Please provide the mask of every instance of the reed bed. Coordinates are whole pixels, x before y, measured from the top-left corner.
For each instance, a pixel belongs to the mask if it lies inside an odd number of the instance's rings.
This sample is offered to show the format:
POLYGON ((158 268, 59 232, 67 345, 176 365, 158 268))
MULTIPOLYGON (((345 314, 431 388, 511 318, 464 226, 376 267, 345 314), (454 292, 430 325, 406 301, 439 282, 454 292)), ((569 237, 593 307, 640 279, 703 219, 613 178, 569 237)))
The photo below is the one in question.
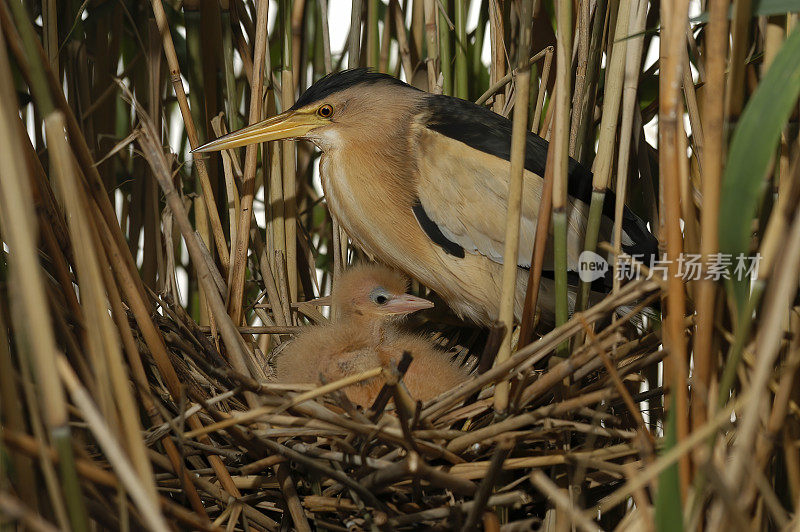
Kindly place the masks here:
POLYGON ((800 267, 799 6, 790 1, 502 0, 301 0, 69 1, 0 0, 0 449, 0 530, 642 530, 797 529, 800 504, 800 309, 797 296, 800 267), (439 310, 413 323, 474 371, 469 381, 425 404, 410 399, 401 379, 411 360, 318 386, 279 384, 272 381, 269 359, 304 326, 328 321, 330 286, 349 263, 366 258, 327 211, 315 173, 318 154, 307 144, 286 141, 200 156, 188 151, 211 139, 289 108, 302 91, 327 72, 364 65, 399 77, 425 90, 477 101, 514 120, 506 255, 516 256, 518 238, 536 239, 522 324, 513 325, 513 267, 506 274, 499 324, 486 332, 439 310), (597 303, 581 287, 575 314, 567 312, 565 267, 557 269, 557 327, 540 325, 535 311, 547 232, 554 235, 556 265, 565 265, 567 155, 592 168, 595 177, 585 249, 618 255, 624 203, 648 221, 665 254, 659 264, 613 263, 633 276, 597 303), (518 219, 526 129, 551 141, 537 235, 520 235, 518 219), (370 409, 355 408, 341 389, 379 375, 388 382, 370 409), (615 247, 597 238, 606 187, 616 191, 615 247), (344 19, 350 28, 341 51, 329 36, 344 19))

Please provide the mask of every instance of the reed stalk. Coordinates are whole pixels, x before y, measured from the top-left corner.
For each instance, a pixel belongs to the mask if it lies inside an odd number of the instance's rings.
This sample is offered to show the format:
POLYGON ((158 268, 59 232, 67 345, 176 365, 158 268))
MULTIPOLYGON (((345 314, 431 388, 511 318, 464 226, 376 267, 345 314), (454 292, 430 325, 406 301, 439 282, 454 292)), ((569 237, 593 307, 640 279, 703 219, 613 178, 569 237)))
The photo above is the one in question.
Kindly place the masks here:
POLYGON ((448 18, 440 4, 436 11, 438 14, 438 22, 437 27, 439 43, 440 66, 443 82, 442 89, 442 93, 446 95, 454 95, 453 90, 453 65, 451 41, 451 35, 452 29, 449 24, 448 18))
MULTIPOLYGON (((139 140, 156 177, 166 197, 168 204, 174 215, 198 274, 198 280, 205 288, 212 311, 219 322, 221 335, 228 351, 228 356, 233 368, 247 375, 246 362, 247 357, 240 337, 232 319, 220 317, 219 312, 225 307, 216 289, 208 264, 204 259, 199 243, 189 221, 184 208, 170 179, 167 165, 164 159, 164 155, 155 141, 154 129, 146 115, 140 114, 145 131, 139 140)), ((176 391, 179 387, 176 382, 174 386, 176 391)))
MULTIPOLYGON (((557 70, 554 101, 555 115, 552 158, 548 159, 546 174, 551 172, 553 183, 552 220, 554 237, 553 242, 555 269, 555 318, 557 326, 566 323, 569 313, 569 305, 567 291, 567 174, 569 121, 570 117, 569 99, 571 80, 570 60, 572 47, 572 6, 570 1, 558 1, 556 16, 558 32, 558 41, 556 49, 557 70)), ((559 347, 560 355, 565 356, 569 348, 568 342, 559 347)))
MULTIPOLYGON (((537 224, 531 261, 520 328, 519 346, 525 346, 531 341, 535 325, 534 320, 538 301, 539 289, 542 276, 542 269, 544 264, 546 244, 550 231, 550 223, 552 211, 553 177, 552 172, 545 172, 542 195, 537 216, 537 224)), ((551 144, 548 150, 548 158, 552 157, 554 144, 551 144)))
MULTIPOLYGON (((286 248, 286 261, 290 301, 298 301, 297 246, 297 207, 296 152, 296 144, 291 141, 283 141, 282 146, 282 165, 285 239, 286 248)), ((283 64, 281 71, 281 104, 283 110, 288 110, 293 105, 295 88, 293 82, 291 19, 293 0, 284 0, 281 4, 283 16, 282 25, 285 35, 283 41, 284 45, 282 50, 283 64)), ((266 24, 266 14, 264 19, 266 24)))
MULTIPOLYGON (((705 148, 702 162, 703 172, 702 186, 703 206, 700 217, 701 229, 701 250, 703 264, 708 264, 712 254, 718 252, 718 222, 720 187, 724 157, 724 102, 725 86, 725 62, 728 44, 727 13, 728 4, 727 0, 716 0, 709 3, 709 22, 705 48, 707 58, 703 108, 701 118, 705 128, 705 148)), ((712 388, 712 380, 717 365, 713 344, 713 328, 716 321, 715 313, 717 286, 711 279, 698 282, 696 309, 697 321, 694 342, 695 379, 710 392, 712 388)), ((708 408, 693 408, 693 428, 699 427, 706 420, 708 408)), ((697 394, 693 394, 693 403, 703 405, 705 401, 697 394)))
MULTIPOLYGON (((530 66, 528 60, 530 41, 530 24, 532 13, 532 0, 522 2, 520 13, 518 71, 516 79, 516 101, 512 128, 511 165, 506 220, 502 286, 499 317, 506 330, 494 363, 501 364, 511 356, 511 340, 514 323, 515 302, 518 282, 518 253, 520 233, 523 179, 525 168, 525 151, 528 128, 527 124, 530 80, 530 66)), ((496 385, 494 409, 499 412, 504 412, 508 407, 509 383, 504 381, 496 385)))
MULTIPOLYGON (((172 85, 177 98, 180 110, 186 129, 189 145, 193 148, 200 146, 200 139, 190 109, 181 77, 181 73, 173 41, 169 30, 167 18, 160 0, 152 0, 152 6, 157 25, 162 37, 162 44, 169 68, 172 85)), ((208 213, 223 272, 227 273, 230 266, 228 262, 229 253, 228 248, 219 217, 205 159, 197 157, 195 164, 208 213)))
MULTIPOLYGON (((234 59, 232 22, 228 0, 221 1, 221 22, 223 56, 223 60, 225 91, 225 105, 229 131, 235 131, 243 126, 239 115, 238 94, 236 83, 234 67, 234 59)), ((234 240, 231 232, 231 240, 234 240)))
POLYGON ((128 462, 123 452, 114 439, 109 428, 104 422, 103 417, 97 408, 92 402, 86 390, 82 387, 67 361, 62 357, 57 360, 57 368, 61 378, 101 446, 116 470, 119 476, 138 508, 147 524, 152 530, 165 531, 169 529, 163 517, 153 504, 145 488, 137 482, 133 468, 128 462))
MULTIPOLYGON (((575 85, 572 97, 572 108, 576 110, 582 109, 587 88, 586 78, 589 59, 590 32, 591 26, 591 2, 580 2, 579 7, 579 12, 577 16, 577 22, 575 43, 576 51, 576 64, 575 85)), ((570 126, 570 141, 569 152, 571 157, 575 156, 577 137, 580 124, 586 117, 576 112, 570 126)))
MULTIPOLYGON (((610 60, 607 67, 601 124, 600 124, 597 154, 592 167, 593 175, 591 202, 589 208, 584 246, 585 251, 596 252, 606 191, 612 171, 617 132, 625 73, 626 58, 628 54, 628 35, 631 0, 620 0, 617 13, 613 49, 610 54, 610 60)), ((588 303, 591 284, 581 280, 576 300, 575 311, 579 312, 585 309, 588 303)))
POLYGON ((368 0, 367 9, 367 65, 377 67, 379 63, 380 51, 380 38, 379 23, 378 0, 368 0))
MULTIPOLYGON (((621 253, 622 237, 622 224, 623 214, 628 187, 629 162, 634 132, 633 123, 639 77, 639 67, 643 50, 644 37, 634 37, 628 43, 628 52, 625 59, 625 65, 622 100, 622 113, 620 125, 621 132, 618 151, 615 212, 612 239, 614 246, 614 258, 618 257, 621 253)), ((640 1, 631 1, 630 9, 628 35, 638 35, 644 31, 647 13, 646 4, 640 1)), ((620 285, 619 260, 613 260, 613 291, 618 290, 620 285)))
MULTIPOLYGON (((0 171, 0 222, 4 239, 15 252, 9 256, 9 271, 14 286, 18 287, 17 302, 11 316, 14 328, 18 333, 25 362, 33 367, 36 378, 37 391, 41 398, 42 418, 60 459, 60 479, 67 506, 71 527, 83 531, 88 525, 84 501, 80 496, 72 444, 72 436, 68 421, 67 406, 63 389, 56 375, 52 372, 58 353, 51 320, 48 314, 43 277, 39 267, 35 245, 37 230, 32 208, 34 203, 28 179, 28 172, 16 154, 24 153, 15 123, 18 119, 16 108, 16 93, 12 84, 12 76, 5 46, 0 46, 0 91, 3 95, 3 103, 0 107, 0 147, 3 159, 8 161, 0 171)), ((51 101, 44 85, 37 89, 43 106, 51 101)), ((22 5, 11 2, 15 15, 24 17, 22 5)), ((26 22, 20 26, 31 42, 35 37, 26 30, 31 28, 26 22)), ((39 82, 43 81, 44 75, 40 70, 39 82)), ((49 111, 54 110, 51 103, 49 111)))
POLYGON ((439 47, 436 29, 437 9, 435 0, 425 0, 424 8, 426 35, 427 56, 426 63, 428 78, 428 92, 437 92, 437 68, 439 60, 439 47))
MULTIPOLYGON (((242 323, 245 274, 247 262, 251 215, 255 191, 255 178, 258 146, 252 145, 245 148, 245 160, 240 189, 241 196, 238 216, 236 240, 231 265, 231 274, 228 286, 228 311, 234 325, 242 323)), ((248 118, 248 123, 253 124, 261 120, 262 100, 260 96, 263 89, 263 73, 267 44, 267 22, 268 10, 266 5, 259 3, 257 14, 257 30, 254 48, 253 73, 251 81, 251 95, 248 118)))
MULTIPOLYGON (((0 310, 0 409, 6 422, 4 429, 22 434, 25 430, 25 421, 22 411, 15 406, 20 402, 19 388, 13 376, 14 368, 6 330, 6 322, 1 308, 0 310)), ((8 452, 11 464, 2 466, 4 489, 15 486, 19 493, 20 499, 34 512, 39 512, 39 499, 37 491, 38 486, 35 476, 34 463, 22 453, 4 448, 3 452, 8 452)), ((66 515, 61 522, 67 524, 66 515)))
POLYGON ((157 494, 152 470, 140 435, 142 430, 138 417, 134 399, 127 384, 128 378, 123 362, 120 346, 106 305, 100 265, 97 256, 96 237, 86 214, 86 199, 78 194, 83 189, 73 171, 74 165, 65 135, 65 125, 63 115, 55 112, 44 120, 51 159, 51 167, 55 170, 56 181, 68 215, 73 252, 77 265, 82 306, 85 311, 90 348, 100 357, 107 358, 102 366, 108 373, 115 404, 119 410, 119 418, 125 438, 127 450, 130 455, 142 488, 153 506, 157 506, 157 494))
MULTIPOLYGON (((360 62, 360 45, 362 20, 363 0, 353 0, 351 7, 350 30, 347 49, 348 59, 347 68, 354 68, 359 66, 360 62)), ((402 24, 396 30, 398 33, 405 26, 402 24)))
POLYGON ((395 34, 398 42, 399 52, 404 73, 407 81, 412 80, 414 70, 411 58, 411 49, 406 35, 404 23, 404 17, 401 5, 398 0, 390 0, 390 4, 389 8, 393 11, 395 34))
POLYGON ((747 49, 751 12, 751 0, 733 0, 733 14, 731 26, 731 45, 729 69, 725 94, 725 104, 726 124, 730 129, 735 125, 743 106, 745 89, 744 78, 745 74, 747 49))
POLYGON ((469 98, 467 55, 467 49, 468 45, 466 27, 466 6, 467 2, 463 0, 457 0, 454 2, 455 12, 455 17, 454 22, 455 26, 454 55, 454 90, 453 95, 460 98, 465 99, 469 98))
MULTIPOLYGON (((494 84, 505 75, 506 68, 504 38, 505 31, 501 9, 498 0, 489 0, 489 19, 491 56, 489 68, 490 78, 490 83, 494 84)), ((501 113, 505 105, 505 93, 500 93, 495 96, 492 108, 496 113, 501 113)), ((457 85, 454 81, 454 86, 457 85)))
MULTIPOLYGON (((659 120, 661 180, 665 205, 662 222, 667 242, 667 278, 670 296, 666 300, 667 312, 665 330, 665 342, 670 351, 669 364, 665 364, 665 380, 675 395, 674 401, 677 420, 677 440, 680 444, 688 436, 688 408, 687 387, 688 367, 686 347, 682 324, 685 314, 685 291, 678 271, 679 257, 684 247, 680 227, 680 196, 679 187, 681 167, 686 164, 685 153, 680 150, 679 136, 683 134, 681 95, 679 91, 683 68, 685 30, 688 8, 688 2, 680 2, 670 8, 662 7, 662 17, 665 21, 666 36, 661 43, 660 60, 661 64, 659 120)), ((680 481, 682 497, 686 497, 690 475, 688 456, 680 461, 680 481)))
POLYGON ((586 86, 581 108, 576 109, 579 118, 574 120, 578 125, 575 148, 573 153, 575 158, 581 163, 586 164, 591 160, 591 156, 594 152, 593 147, 593 138, 589 139, 593 121, 591 112, 596 102, 596 91, 600 72, 599 68, 603 47, 604 32, 608 15, 608 0, 598 0, 595 6, 590 38, 587 72, 585 79, 586 86))

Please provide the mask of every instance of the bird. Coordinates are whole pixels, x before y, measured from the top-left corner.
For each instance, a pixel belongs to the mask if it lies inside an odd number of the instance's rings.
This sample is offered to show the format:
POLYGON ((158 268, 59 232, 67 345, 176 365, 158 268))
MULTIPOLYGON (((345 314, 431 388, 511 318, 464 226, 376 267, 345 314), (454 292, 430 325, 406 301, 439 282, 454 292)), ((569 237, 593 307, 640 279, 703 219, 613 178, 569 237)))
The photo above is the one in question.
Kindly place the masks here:
MULTIPOLYGON (((290 109, 276 116, 218 138, 193 151, 207 152, 280 139, 310 140, 321 152, 319 170, 328 208, 354 244, 372 258, 406 273, 438 294, 460 318, 486 327, 498 320, 510 169, 511 121, 485 107, 455 97, 427 93, 386 74, 364 69, 352 69, 326 75, 308 88, 290 109)), ((514 308, 515 321, 521 320, 549 143, 529 131, 526 141, 525 164, 514 308)), ((570 279, 575 279, 584 242, 592 187, 592 171, 570 158, 568 166, 568 221, 567 254, 570 279)), ((625 206, 622 223, 621 250, 648 263, 658 250, 658 242, 641 219, 625 206)), ((552 321, 555 311, 554 266, 551 232, 547 245, 538 305, 543 321, 552 321)), ((615 197, 609 189, 605 195, 599 238, 611 242, 615 197)), ((604 292, 609 291, 612 280, 610 270, 600 283, 604 292)))
MULTIPOLYGON (((336 319, 321 325, 308 326, 274 357, 275 381, 282 383, 310 383, 331 382, 378 367, 389 368, 392 363, 398 364, 406 351, 412 356, 412 361, 402 379, 410 394, 415 400, 427 401, 467 380, 469 376, 466 370, 451 361, 447 354, 434 346, 432 341, 420 335, 404 331, 398 323, 412 313, 435 306, 431 301, 406 293, 409 283, 408 279, 400 273, 385 266, 365 263, 353 266, 344 271, 335 282, 330 304, 337 309, 336 319)), ((343 388, 350 402, 365 408, 371 406, 386 381, 380 376, 343 388)))

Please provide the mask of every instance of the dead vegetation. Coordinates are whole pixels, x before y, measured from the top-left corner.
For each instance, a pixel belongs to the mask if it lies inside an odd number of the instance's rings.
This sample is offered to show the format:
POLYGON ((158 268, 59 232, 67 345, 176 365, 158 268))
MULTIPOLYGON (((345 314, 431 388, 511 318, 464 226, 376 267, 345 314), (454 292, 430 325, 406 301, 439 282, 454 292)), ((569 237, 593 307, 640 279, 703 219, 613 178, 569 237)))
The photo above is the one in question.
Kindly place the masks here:
MULTIPOLYGON (((423 529, 549 530, 784 529, 796 526, 800 491, 797 276, 800 267, 798 97, 800 82, 800 42, 795 5, 763 0, 752 14, 750 1, 709 0, 700 4, 701 18, 688 19, 689 2, 472 0, 354 0, 346 55, 331 50, 327 1, 279 0, 271 22, 268 1, 80 2, 0 0, 0 398, 0 529, 386 530, 423 529), (480 101, 554 141, 554 159, 569 154, 594 169, 596 190, 609 186, 653 226, 666 251, 665 280, 642 278, 617 287, 608 297, 551 330, 524 326, 502 349, 502 330, 476 331, 437 313, 426 323, 445 347, 477 367, 472 380, 426 404, 413 403, 401 381, 408 363, 313 387, 279 385, 268 381, 268 356, 304 324, 324 321, 330 283, 357 253, 328 213, 313 180, 316 155, 309 145, 280 142, 191 159, 188 148, 289 107, 299 93, 326 72, 360 64, 403 76, 422 88, 480 101), (389 383, 366 412, 351 405, 340 389, 382 371, 389 383), (733 281, 738 253, 761 256, 758 275, 733 281), (663 317, 642 330, 628 323, 640 309, 659 301, 663 317), (680 254, 693 254, 717 277, 686 278, 680 254), (466 23, 471 6, 478 13, 477 26, 466 23), (644 132, 657 126, 657 148, 644 132), (480 60, 487 39, 491 62, 480 60), (720 252, 732 262, 719 268, 720 252)), ((557 212, 564 175, 548 167, 557 212)))

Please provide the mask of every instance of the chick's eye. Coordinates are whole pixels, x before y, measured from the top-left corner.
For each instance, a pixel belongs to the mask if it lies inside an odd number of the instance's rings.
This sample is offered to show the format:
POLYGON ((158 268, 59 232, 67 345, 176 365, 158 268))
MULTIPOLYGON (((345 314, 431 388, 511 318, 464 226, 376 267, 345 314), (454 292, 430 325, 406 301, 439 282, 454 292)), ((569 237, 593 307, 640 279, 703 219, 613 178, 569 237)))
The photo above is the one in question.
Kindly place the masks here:
POLYGON ((388 293, 384 290, 380 288, 375 288, 377 289, 372 290, 369 296, 370 300, 375 303, 379 305, 385 305, 389 301, 390 297, 388 293))
POLYGON ((318 109, 318 114, 323 118, 330 118, 333 114, 333 109, 331 105, 327 104, 325 104, 318 109))

